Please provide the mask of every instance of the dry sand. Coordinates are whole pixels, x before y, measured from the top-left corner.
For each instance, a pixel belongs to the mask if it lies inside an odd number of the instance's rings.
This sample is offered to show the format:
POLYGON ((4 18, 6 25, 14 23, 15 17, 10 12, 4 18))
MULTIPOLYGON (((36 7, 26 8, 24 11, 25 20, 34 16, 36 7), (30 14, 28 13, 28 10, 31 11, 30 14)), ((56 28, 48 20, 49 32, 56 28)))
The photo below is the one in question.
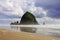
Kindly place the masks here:
POLYGON ((48 36, 46 35, 39 35, 31 33, 19 32, 15 32, 7 30, 1 29, 0 30, 0 40, 60 40, 60 38, 48 36))

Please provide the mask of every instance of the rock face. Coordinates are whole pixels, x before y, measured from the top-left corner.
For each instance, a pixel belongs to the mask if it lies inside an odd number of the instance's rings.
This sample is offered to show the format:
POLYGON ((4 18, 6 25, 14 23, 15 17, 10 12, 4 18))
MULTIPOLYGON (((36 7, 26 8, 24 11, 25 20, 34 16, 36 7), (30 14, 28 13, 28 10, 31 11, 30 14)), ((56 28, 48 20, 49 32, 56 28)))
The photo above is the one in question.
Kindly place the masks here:
POLYGON ((22 17, 20 23, 21 24, 38 24, 36 20, 34 15, 29 12, 26 12, 22 17))

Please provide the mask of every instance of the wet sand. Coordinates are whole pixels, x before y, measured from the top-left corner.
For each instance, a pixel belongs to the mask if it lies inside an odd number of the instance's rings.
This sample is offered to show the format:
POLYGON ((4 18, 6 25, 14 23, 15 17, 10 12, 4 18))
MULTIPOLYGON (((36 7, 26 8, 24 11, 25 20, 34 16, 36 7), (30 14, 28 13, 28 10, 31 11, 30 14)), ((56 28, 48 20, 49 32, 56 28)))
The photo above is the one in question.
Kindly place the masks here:
POLYGON ((54 37, 46 35, 40 35, 31 33, 21 32, 14 32, 9 30, 1 29, 0 30, 0 40, 60 40, 60 38, 56 37, 54 37))

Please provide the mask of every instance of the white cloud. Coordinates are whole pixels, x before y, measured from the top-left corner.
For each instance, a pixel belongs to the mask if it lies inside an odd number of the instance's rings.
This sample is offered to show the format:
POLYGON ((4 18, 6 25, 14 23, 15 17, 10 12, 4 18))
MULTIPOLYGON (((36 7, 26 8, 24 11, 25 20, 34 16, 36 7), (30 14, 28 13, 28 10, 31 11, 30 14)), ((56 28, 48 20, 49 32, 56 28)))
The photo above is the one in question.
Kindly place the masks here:
POLYGON ((43 9, 45 8, 39 7, 35 7, 34 5, 32 6, 31 6, 29 10, 30 10, 30 13, 31 11, 34 15, 39 16, 43 16, 43 17, 47 16, 47 10, 43 9))
POLYGON ((37 7, 37 11, 40 13, 44 14, 46 16, 47 15, 47 11, 41 7, 37 7))
POLYGON ((21 0, 20 1, 18 0, 17 1, 15 0, 15 1, 14 0, 5 0, 5 1, 4 0, 2 1, 2 0, 0 0, 0 7, 1 8, 0 11, 2 13, 6 14, 6 15, 18 15, 18 16, 22 16, 24 12, 23 12, 22 6, 18 4, 22 4, 22 2, 20 2, 21 0), (20 2, 20 3, 19 2, 20 2))
POLYGON ((41 7, 36 7, 35 4, 34 0, 21 0, 23 1, 19 0, 0 0, 0 9, 1 7, 0 12, 5 14, 8 15, 15 15, 22 16, 24 13, 24 11, 29 11, 33 13, 33 15, 36 11, 38 14, 38 15, 42 13, 44 15, 46 15, 47 12, 41 7))

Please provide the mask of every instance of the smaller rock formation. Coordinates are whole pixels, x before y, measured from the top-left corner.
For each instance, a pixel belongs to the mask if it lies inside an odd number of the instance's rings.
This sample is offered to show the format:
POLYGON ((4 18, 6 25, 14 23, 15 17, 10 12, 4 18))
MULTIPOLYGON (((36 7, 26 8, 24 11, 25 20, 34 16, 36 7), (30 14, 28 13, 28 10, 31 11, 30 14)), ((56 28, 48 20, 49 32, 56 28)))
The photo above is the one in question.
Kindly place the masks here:
POLYGON ((19 25, 19 22, 17 21, 15 22, 10 23, 10 25, 19 25))
POLYGON ((43 22, 43 25, 45 25, 45 22, 43 22))

